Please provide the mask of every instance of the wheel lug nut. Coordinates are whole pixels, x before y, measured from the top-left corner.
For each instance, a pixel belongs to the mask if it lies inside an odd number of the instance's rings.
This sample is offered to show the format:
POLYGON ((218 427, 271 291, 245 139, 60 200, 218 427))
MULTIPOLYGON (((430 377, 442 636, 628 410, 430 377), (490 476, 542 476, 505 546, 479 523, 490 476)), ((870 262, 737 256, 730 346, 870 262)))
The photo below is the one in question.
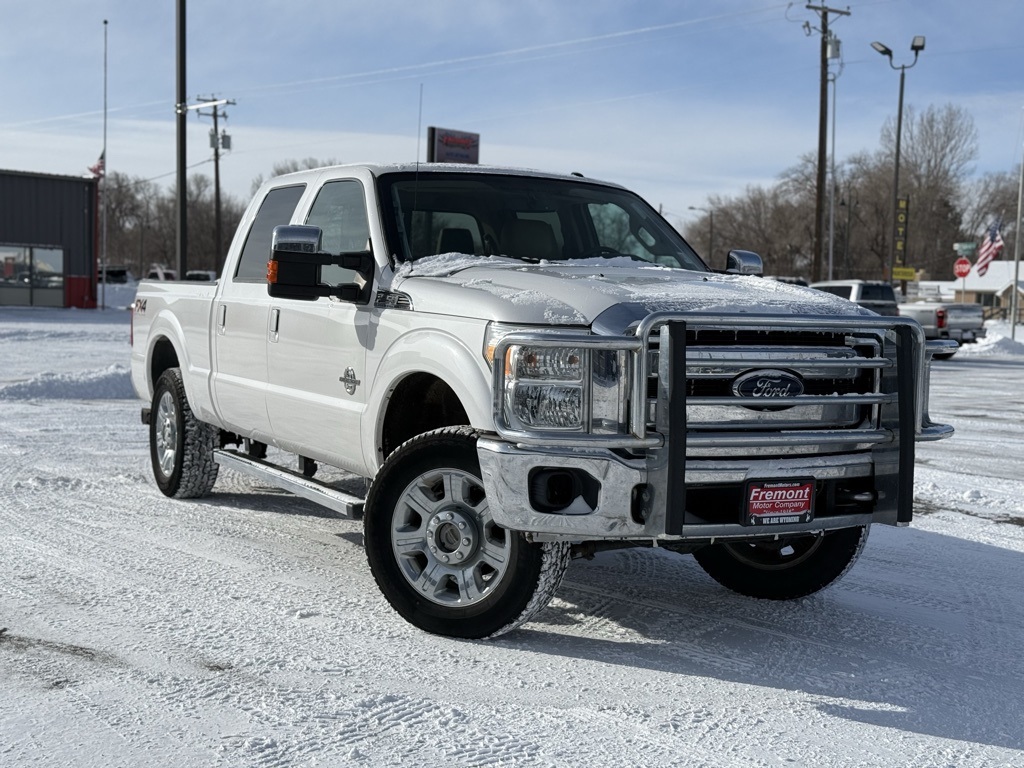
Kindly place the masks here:
POLYGON ((469 546, 471 542, 472 541, 468 538, 463 538, 462 542, 464 546, 469 546))
POLYGON ((465 523, 463 522, 459 522, 458 526, 460 530, 465 528, 465 523))
POLYGON ((464 556, 462 552, 458 552, 456 553, 456 557, 458 560, 462 560, 464 556))
POLYGON ((442 558, 443 561, 447 563, 451 559, 446 555, 445 554, 442 558))

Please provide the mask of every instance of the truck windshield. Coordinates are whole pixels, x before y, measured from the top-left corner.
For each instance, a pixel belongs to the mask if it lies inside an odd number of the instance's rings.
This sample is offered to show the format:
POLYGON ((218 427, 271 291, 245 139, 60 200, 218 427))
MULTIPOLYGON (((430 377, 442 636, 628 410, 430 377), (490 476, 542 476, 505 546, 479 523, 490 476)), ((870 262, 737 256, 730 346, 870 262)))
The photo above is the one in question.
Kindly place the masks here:
POLYGON ((620 258, 673 268, 708 271, 707 266, 675 230, 638 196, 619 188, 578 180, 498 174, 429 172, 382 174, 378 180, 384 224, 390 248, 400 261, 413 261, 434 255, 455 254, 508 257, 530 263, 620 258))

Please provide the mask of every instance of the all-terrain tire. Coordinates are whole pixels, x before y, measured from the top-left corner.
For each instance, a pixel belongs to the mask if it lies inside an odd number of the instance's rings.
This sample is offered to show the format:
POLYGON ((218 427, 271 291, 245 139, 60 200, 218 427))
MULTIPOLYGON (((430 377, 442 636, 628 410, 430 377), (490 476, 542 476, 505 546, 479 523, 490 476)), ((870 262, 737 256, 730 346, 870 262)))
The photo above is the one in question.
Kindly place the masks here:
POLYGON ((498 636, 519 627, 547 605, 563 578, 570 556, 569 543, 531 543, 520 533, 501 528, 492 520, 485 497, 476 449, 477 433, 469 427, 449 427, 414 437, 390 455, 370 486, 364 509, 364 538, 370 569, 384 597, 400 615, 416 627, 438 635, 472 639, 498 636))
POLYGON ((868 527, 856 527, 827 532, 822 535, 786 537, 758 542, 720 543, 708 546, 694 552, 695 559, 708 574, 722 585, 738 593, 752 597, 777 600, 795 599, 817 592, 838 580, 850 569, 860 554, 868 536, 868 527))
POLYGON ((153 472, 157 484, 162 493, 173 498, 197 498, 207 495, 216 481, 219 466, 213 459, 219 429, 195 418, 188 403, 180 369, 175 367, 168 369, 160 376, 155 387, 150 415, 150 447, 153 472))

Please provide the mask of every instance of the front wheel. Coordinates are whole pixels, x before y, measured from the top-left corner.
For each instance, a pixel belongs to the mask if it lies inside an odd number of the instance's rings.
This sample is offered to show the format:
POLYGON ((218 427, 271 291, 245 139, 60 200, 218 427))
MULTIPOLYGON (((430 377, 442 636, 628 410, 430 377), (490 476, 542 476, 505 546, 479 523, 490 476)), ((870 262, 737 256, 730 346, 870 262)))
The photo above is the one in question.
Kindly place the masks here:
POLYGON ((218 429, 196 419, 188 403, 180 369, 171 367, 161 375, 155 387, 150 417, 150 442, 152 467, 156 483, 163 494, 175 498, 196 498, 206 495, 215 483, 219 467, 213 459, 218 429))
POLYGON ((569 544, 528 542, 521 533, 505 530, 495 523, 489 511, 476 452, 476 433, 468 427, 453 427, 427 433, 410 440, 390 455, 370 486, 365 505, 365 543, 370 569, 383 595, 402 617, 424 631, 447 636, 472 639, 497 636, 519 627, 547 605, 563 577, 569 558, 569 544))
POLYGON ((693 552, 695 559, 710 576, 727 588, 750 597, 780 600, 796 599, 819 591, 843 576, 857 559, 868 536, 868 527, 856 527, 827 532, 817 535, 782 537, 776 539, 714 544, 693 552))

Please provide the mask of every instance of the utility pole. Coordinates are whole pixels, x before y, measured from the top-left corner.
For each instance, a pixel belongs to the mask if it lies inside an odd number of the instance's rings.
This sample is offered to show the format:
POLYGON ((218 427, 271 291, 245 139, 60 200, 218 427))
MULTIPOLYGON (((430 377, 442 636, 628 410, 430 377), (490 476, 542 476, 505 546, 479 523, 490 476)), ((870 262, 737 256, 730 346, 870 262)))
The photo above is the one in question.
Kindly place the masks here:
POLYGON ((186 203, 187 191, 186 86, 186 0, 176 0, 176 112, 177 156, 176 160, 177 172, 177 267, 179 279, 183 279, 187 268, 187 207, 186 203))
MULTIPOLYGON (((829 13, 845 16, 850 15, 850 11, 831 8, 825 5, 815 5, 808 3, 805 8, 819 14, 821 21, 821 45, 820 49, 819 136, 816 184, 815 223, 815 238, 812 265, 812 281, 817 281, 821 279, 826 181, 828 106, 829 58, 829 13)), ((804 23, 805 34, 811 34, 812 28, 809 23, 804 23)))
POLYGON ((103 121, 103 133, 102 166, 99 180, 102 196, 101 262, 103 281, 101 286, 100 309, 106 310, 105 297, 105 290, 107 282, 107 275, 108 219, 107 215, 109 195, 106 170, 107 164, 108 95, 108 20, 104 18, 103 23, 104 34, 103 121))
POLYGON ((1022 205, 1024 205, 1024 159, 1022 159, 1018 192, 1018 200, 1015 237, 1014 275, 1011 294, 1011 340, 1016 340, 1016 328, 1019 318, 1019 288, 1022 232, 1021 234, 1022 212, 1022 205))
POLYGON ((227 113, 219 108, 228 105, 235 105, 235 101, 226 99, 218 100, 211 96, 200 98, 203 102, 187 109, 195 109, 199 117, 213 117, 213 126, 210 136, 210 144, 214 152, 215 216, 215 267, 219 274, 222 267, 223 254, 222 221, 220 185, 219 163, 221 150, 231 150, 231 137, 225 132, 218 132, 218 122, 220 117, 227 118, 227 113), (202 109, 208 107, 212 110, 205 114, 202 109))

